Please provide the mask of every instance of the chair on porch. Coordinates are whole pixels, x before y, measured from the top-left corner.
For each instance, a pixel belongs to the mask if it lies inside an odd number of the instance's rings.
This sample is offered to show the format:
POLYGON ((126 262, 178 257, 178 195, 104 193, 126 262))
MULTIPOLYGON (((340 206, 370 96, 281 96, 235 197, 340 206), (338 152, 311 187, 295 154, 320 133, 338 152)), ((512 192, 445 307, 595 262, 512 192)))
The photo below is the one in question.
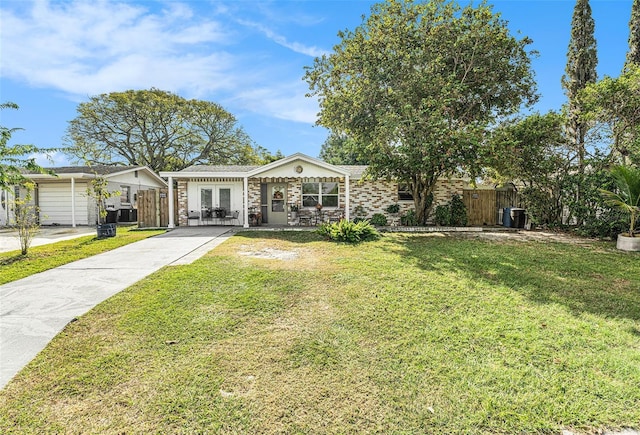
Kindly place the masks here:
POLYGON ((197 225, 199 224, 200 216, 200 212, 196 210, 189 210, 188 213, 188 225, 197 225), (193 224, 191 223, 194 222, 193 224))
POLYGON ((237 211, 232 211, 231 214, 227 214, 222 218, 222 223, 225 225, 230 224, 228 225, 233 225, 233 221, 235 221, 237 225, 238 223, 239 225, 239 211, 235 210, 237 211))
POLYGON ((300 210, 298 213, 298 223, 301 227, 302 225, 306 226, 310 226, 311 225, 313 216, 311 212, 307 210, 300 210))

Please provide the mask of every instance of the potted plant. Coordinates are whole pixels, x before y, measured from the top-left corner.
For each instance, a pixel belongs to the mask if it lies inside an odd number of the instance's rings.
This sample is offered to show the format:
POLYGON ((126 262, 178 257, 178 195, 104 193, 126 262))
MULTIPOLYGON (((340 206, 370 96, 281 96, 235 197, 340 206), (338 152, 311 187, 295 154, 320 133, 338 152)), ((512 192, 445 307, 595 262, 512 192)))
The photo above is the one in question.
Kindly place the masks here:
POLYGON ((400 205, 396 203, 392 204, 391 204, 387 207, 386 207, 385 211, 391 215, 392 215, 391 221, 391 225, 395 226, 396 225, 398 224, 397 220, 397 216, 400 210, 400 205))
POLYGON ((628 251, 640 251, 640 234, 636 234, 635 225, 637 220, 640 215, 640 168, 619 165, 612 168, 611 171, 615 185, 617 191, 612 191, 599 189, 607 205, 617 208, 629 215, 629 231, 618 235, 617 244, 617 249, 628 251))
POLYGON ((388 206, 385 210, 386 211, 390 214, 396 215, 395 214, 399 213, 400 209, 400 205, 396 203, 388 206))
POLYGON ((299 210, 299 206, 296 204, 290 204, 290 207, 291 217, 294 221, 297 217, 297 214, 299 210))

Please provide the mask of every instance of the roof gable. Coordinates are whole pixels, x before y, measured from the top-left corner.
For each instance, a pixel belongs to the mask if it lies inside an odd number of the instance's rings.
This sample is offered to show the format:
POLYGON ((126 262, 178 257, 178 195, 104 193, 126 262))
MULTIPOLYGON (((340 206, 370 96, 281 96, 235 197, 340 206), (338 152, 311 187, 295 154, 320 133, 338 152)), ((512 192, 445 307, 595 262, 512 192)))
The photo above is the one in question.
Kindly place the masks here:
POLYGON ((247 176, 293 176, 297 177, 318 176, 328 176, 328 174, 346 176, 350 175, 349 171, 343 168, 329 164, 321 160, 313 158, 301 153, 297 153, 283 159, 277 160, 248 172, 247 176), (310 169, 313 168, 313 173, 309 175, 309 171, 305 174, 305 169, 310 169))
POLYGON ((24 174, 31 179, 61 179, 80 178, 91 179, 100 176, 107 179, 136 171, 142 171, 146 173, 160 184, 166 186, 166 182, 156 173, 146 166, 115 166, 98 165, 94 166, 71 166, 47 168, 45 169, 53 171, 55 175, 44 174, 32 171, 24 174))

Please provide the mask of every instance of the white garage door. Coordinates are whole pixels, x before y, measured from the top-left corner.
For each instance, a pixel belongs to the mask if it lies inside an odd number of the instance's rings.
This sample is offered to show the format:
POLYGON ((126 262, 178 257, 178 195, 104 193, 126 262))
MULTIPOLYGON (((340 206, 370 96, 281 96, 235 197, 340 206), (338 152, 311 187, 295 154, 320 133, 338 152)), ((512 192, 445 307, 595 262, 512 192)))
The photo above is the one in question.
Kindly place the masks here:
MULTIPOLYGON (((40 223, 43 225, 72 225, 72 216, 71 183, 52 183, 50 184, 40 184, 38 190, 38 198, 40 210, 40 223)), ((88 199, 86 193, 86 183, 75 183, 75 213, 77 225, 88 225, 88 216, 87 207, 88 199)))

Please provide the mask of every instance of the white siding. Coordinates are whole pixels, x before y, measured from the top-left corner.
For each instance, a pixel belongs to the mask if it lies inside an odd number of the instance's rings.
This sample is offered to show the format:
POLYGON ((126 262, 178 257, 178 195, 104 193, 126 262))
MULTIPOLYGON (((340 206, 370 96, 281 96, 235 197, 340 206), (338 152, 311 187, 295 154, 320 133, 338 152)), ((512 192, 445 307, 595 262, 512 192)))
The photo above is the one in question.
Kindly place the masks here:
POLYGON ((226 188, 230 189, 231 199, 231 211, 239 211, 239 225, 243 225, 243 205, 244 201, 243 194, 243 186, 242 182, 233 182, 200 182, 202 183, 193 182, 188 184, 188 202, 189 211, 192 210, 199 212, 201 208, 200 199, 200 189, 213 189, 213 205, 215 206, 219 205, 219 188, 226 188))
MULTIPOLYGON (((72 225, 72 218, 71 183, 44 183, 39 185, 38 192, 38 203, 40 211, 40 223, 43 225, 72 225)), ((89 225, 88 217, 89 213, 88 206, 88 200, 86 192, 87 187, 86 183, 75 182, 75 217, 77 225, 89 225)))
POLYGON ((297 177, 307 178, 330 177, 343 177, 342 173, 335 172, 323 167, 318 166, 306 161, 296 160, 284 165, 257 174, 258 177, 278 177, 283 178, 292 177, 299 178, 297 177), (297 172, 296 170, 299 166, 302 172, 297 172))

